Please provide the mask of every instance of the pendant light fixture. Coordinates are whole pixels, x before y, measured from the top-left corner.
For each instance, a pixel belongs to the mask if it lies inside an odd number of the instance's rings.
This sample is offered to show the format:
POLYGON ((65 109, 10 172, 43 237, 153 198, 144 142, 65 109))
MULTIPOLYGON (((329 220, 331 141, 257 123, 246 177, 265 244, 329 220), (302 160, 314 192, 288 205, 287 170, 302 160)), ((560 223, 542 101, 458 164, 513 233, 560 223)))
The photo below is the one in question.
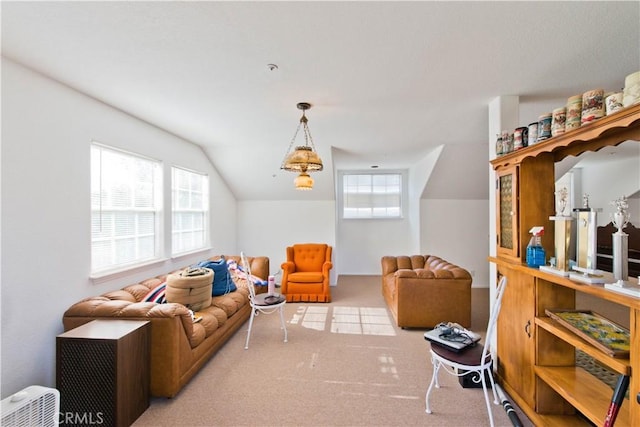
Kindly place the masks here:
POLYGON ((309 172, 321 171, 323 167, 322 161, 315 150, 315 146, 308 127, 308 120, 305 114, 306 110, 311 109, 311 104, 304 102, 297 103, 297 108, 303 111, 302 116, 281 165, 281 169, 292 172, 299 173, 298 177, 295 178, 294 183, 297 190, 312 190, 314 181, 308 173, 309 172), (295 148, 292 152, 298 133, 302 127, 304 138, 304 145, 295 146, 295 148))

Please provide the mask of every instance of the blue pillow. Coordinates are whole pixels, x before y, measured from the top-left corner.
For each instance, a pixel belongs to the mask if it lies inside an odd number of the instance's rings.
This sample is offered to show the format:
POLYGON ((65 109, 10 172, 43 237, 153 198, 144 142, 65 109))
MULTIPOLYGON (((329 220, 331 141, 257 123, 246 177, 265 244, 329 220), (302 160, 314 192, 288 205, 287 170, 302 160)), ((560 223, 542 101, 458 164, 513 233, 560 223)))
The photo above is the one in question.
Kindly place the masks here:
POLYGON ((237 288, 229 273, 227 263, 225 259, 222 259, 214 261, 208 260, 199 262, 197 266, 211 269, 214 271, 214 275, 212 285, 212 296, 217 296, 236 291, 237 288))

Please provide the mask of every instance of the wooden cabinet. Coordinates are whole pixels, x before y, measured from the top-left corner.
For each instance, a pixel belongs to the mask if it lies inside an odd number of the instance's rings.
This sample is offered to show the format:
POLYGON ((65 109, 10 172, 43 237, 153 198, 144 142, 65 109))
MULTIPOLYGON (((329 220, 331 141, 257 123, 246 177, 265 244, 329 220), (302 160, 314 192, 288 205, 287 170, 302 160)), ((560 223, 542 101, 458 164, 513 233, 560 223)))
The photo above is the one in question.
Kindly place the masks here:
POLYGON ((640 105, 635 105, 572 131, 492 160, 496 181, 496 203, 497 249, 490 261, 497 264, 499 274, 507 275, 508 281, 498 325, 497 373, 506 390, 536 425, 602 425, 613 393, 611 388, 595 376, 576 365, 576 349, 593 357, 597 363, 619 374, 631 375, 628 398, 624 401, 616 425, 640 426, 640 312, 640 299, 607 290, 601 285, 586 285, 526 266, 526 248, 531 227, 539 225, 546 227, 542 242, 549 256, 553 255, 554 223, 548 219, 554 212, 554 163, 568 156, 576 156, 586 151, 594 151, 629 140, 640 141, 640 105), (574 309, 577 291, 618 304, 629 311, 631 339, 631 352, 628 359, 613 358, 550 319, 545 313, 546 309, 574 309))
POLYGON ((60 418, 62 424, 120 426, 129 426, 149 407, 150 361, 150 338, 151 321, 119 320, 95 320, 57 336, 56 341, 57 364, 56 369, 56 382, 60 395, 60 418))
POLYGON ((515 391, 518 395, 522 397, 528 406, 534 407, 535 377, 534 371, 535 355, 534 326, 535 314, 534 309, 535 305, 534 282, 532 277, 512 269, 507 266, 499 266, 500 273, 507 276, 508 280, 503 299, 501 311, 498 322, 497 344, 500 351, 497 369, 500 377, 509 384, 511 392, 515 391))
POLYGON ((528 231, 535 226, 541 226, 545 227, 545 233, 542 237, 542 243, 549 254, 553 247, 553 233, 549 231, 553 225, 548 216, 553 215, 554 203, 554 163, 550 154, 546 153, 536 157, 528 157, 518 164, 499 165, 496 171, 496 207, 497 255, 518 262, 524 262, 526 258, 526 248, 531 236, 528 231))
POLYGON ((631 375, 629 390, 630 399, 625 399, 615 425, 626 426, 640 425, 640 406, 635 397, 640 391, 640 377, 632 375, 634 366, 637 372, 640 361, 640 299, 627 297, 621 294, 608 291, 601 285, 584 285, 559 276, 492 258, 501 273, 509 277, 498 326, 498 375, 505 388, 536 425, 603 425, 614 390, 596 376, 576 364, 576 349, 581 351, 594 359, 596 365, 620 375, 631 375), (576 292, 581 292, 616 303, 628 309, 631 323, 631 355, 627 358, 616 358, 610 356, 551 319, 546 313, 547 309, 575 309, 576 292))

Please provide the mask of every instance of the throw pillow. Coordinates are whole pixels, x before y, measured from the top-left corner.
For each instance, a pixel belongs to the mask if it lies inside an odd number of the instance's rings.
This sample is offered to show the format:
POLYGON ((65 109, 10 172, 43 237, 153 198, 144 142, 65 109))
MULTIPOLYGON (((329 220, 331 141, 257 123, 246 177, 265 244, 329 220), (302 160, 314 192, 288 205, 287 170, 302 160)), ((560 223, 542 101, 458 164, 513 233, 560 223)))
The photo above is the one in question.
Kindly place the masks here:
POLYGON ((214 271, 214 275, 212 285, 212 296, 217 296, 238 290, 230 275, 228 269, 226 259, 221 259, 213 261, 211 260, 201 261, 197 266, 211 269, 214 271))
POLYGON ((165 295, 166 291, 166 282, 164 282, 152 289, 142 300, 144 302, 165 303, 166 301, 165 295))

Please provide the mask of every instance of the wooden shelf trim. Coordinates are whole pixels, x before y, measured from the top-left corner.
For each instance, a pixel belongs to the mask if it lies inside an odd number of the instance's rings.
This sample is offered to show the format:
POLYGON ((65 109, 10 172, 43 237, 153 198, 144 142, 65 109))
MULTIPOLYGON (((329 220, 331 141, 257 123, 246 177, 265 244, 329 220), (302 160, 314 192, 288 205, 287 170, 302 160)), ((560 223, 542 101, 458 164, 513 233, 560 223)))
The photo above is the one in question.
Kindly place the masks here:
POLYGON ((496 170, 512 165, 521 163, 526 157, 535 157, 542 153, 554 153, 554 160, 558 161, 569 155, 576 156, 586 151, 596 151, 602 147, 605 140, 605 145, 616 145, 626 140, 635 139, 640 139, 640 104, 637 104, 578 128, 513 152, 504 155, 491 160, 492 167, 496 170), (599 139, 594 145, 590 142, 599 139))
MULTIPOLYGON (((576 367, 549 367, 535 366, 536 375, 562 396, 574 407, 596 425, 602 426, 606 417, 613 390, 601 381, 594 377, 583 369, 576 367)), ((629 401, 625 399, 616 420, 616 425, 625 426, 630 426, 629 401)))
MULTIPOLYGON (((587 284, 570 280, 569 278, 542 271, 538 269, 528 267, 526 264, 509 262, 508 260, 495 257, 489 257, 489 261, 503 267, 526 273, 530 275, 558 285, 574 289, 578 291, 634 309, 640 310, 640 298, 637 298, 605 289, 603 284, 587 284)), ((605 277, 610 278, 613 283, 613 276, 609 273, 605 273, 605 277)), ((630 277, 628 282, 637 283, 637 279, 630 277)))
POLYGON ((599 362, 620 374, 631 375, 631 365, 628 358, 613 358, 599 350, 569 330, 548 317, 535 317, 535 324, 541 327, 566 342, 597 360, 599 362))

